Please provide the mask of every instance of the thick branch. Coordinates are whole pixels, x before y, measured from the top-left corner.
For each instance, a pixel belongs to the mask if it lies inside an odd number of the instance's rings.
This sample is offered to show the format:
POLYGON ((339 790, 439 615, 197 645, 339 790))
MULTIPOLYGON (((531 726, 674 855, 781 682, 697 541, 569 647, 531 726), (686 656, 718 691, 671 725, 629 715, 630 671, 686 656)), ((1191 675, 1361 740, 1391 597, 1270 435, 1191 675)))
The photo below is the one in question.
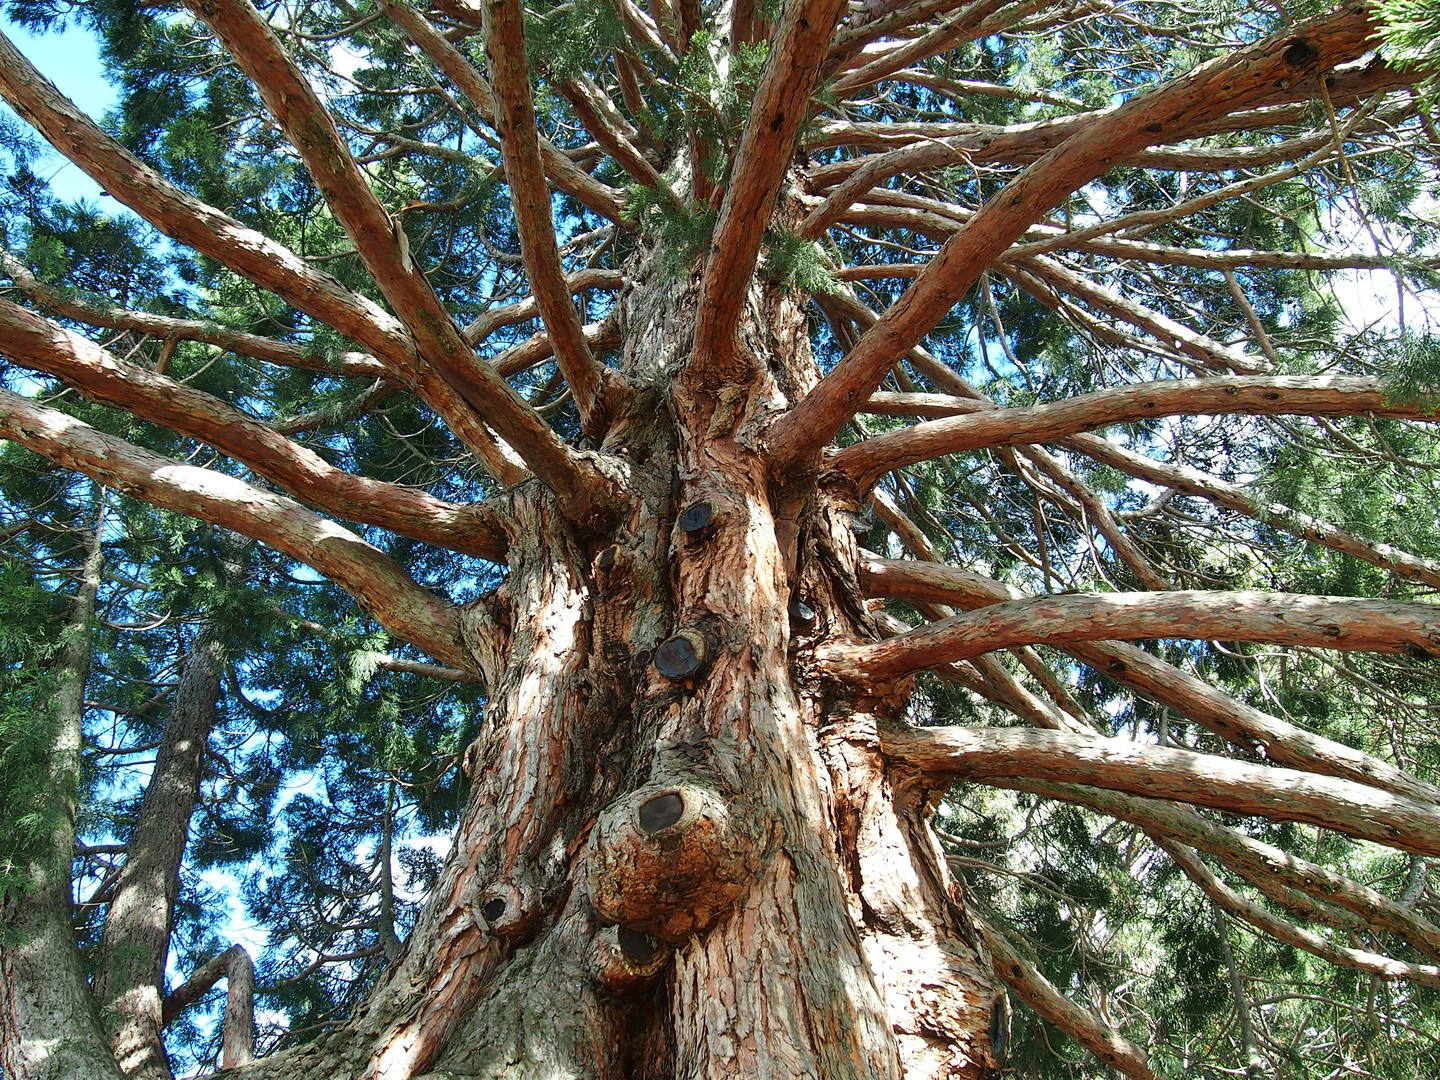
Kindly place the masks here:
POLYGON ((1440 659, 1440 606, 1268 592, 1176 591, 1153 593, 1071 594, 1031 597, 986 607, 921 627, 900 636, 872 644, 823 646, 815 652, 821 671, 848 680, 887 681, 943 663, 954 662, 1000 649, 1029 644, 1057 645, 1100 640, 1182 639, 1269 642, 1348 650, 1403 652, 1419 658, 1440 659))
MULTIPOLYGON (((1126 685, 1194 720, 1238 746, 1290 767, 1346 778, 1440 805, 1440 790, 1381 759, 1296 726, 1235 699, 1195 677, 1134 646, 1113 641, 1069 642, 1062 650, 1116 682, 1126 685)), ((860 581, 867 595, 930 603, 953 603, 967 610, 1024 598, 1024 594, 988 577, 946 566, 914 561, 896 561, 867 557, 859 567, 860 581)))
POLYGON ((434 498, 422 491, 358 476, 332 466, 313 451, 280 435, 273 428, 208 394, 138 366, 118 361, 92 342, 0 298, 0 350, 11 362, 61 377, 90 398, 117 407, 208 444, 325 513, 386 528, 403 535, 495 561, 504 559, 505 539, 487 506, 462 506, 434 498))
POLYGON ((777 476, 799 464, 816 462, 822 450, 878 386, 893 363, 928 332, 960 300, 989 265, 1040 216, 1073 191, 1109 170, 1121 157, 1169 138, 1177 128, 1221 116, 1265 98, 1279 80, 1287 86, 1311 78, 1365 51, 1374 26, 1367 4, 1352 2, 1322 18, 1295 25, 1259 43, 1200 66, 1156 90, 1141 93, 1106 116, 1095 120, 1035 163, 994 197, 952 238, 903 296, 799 405, 771 427, 771 443, 777 476))
POLYGON ((881 729, 883 751, 896 763, 933 776, 1007 786, 1009 780, 1042 780, 1081 784, 1284 821, 1299 821, 1426 856, 1440 853, 1440 807, 1363 785, 1283 768, 1252 765, 1217 756, 1157 746, 1091 738, 1052 731, 953 727, 921 728, 892 724, 881 729))
POLYGON ((726 361, 741 309, 783 178, 791 162, 796 136, 809 114, 809 99, 836 24, 845 7, 844 0, 791 0, 771 42, 767 62, 755 95, 727 187, 703 277, 695 333, 692 362, 707 370, 726 361))
POLYGON ((283 48, 271 28, 247 0, 195 0, 194 9, 225 42, 238 66, 245 72, 303 160, 313 180, 340 221, 377 285, 415 338, 419 351, 455 391, 508 442, 576 519, 592 519, 607 500, 611 485, 591 462, 572 453, 564 443, 491 368, 478 360, 409 253, 408 239, 376 197, 314 89, 283 48))
POLYGON ((603 399, 618 388, 606 386, 605 369, 595 362, 585 341, 580 316, 571 299, 555 237, 555 226, 538 143, 538 126, 530 86, 523 12, 520 0, 495 0, 484 4, 485 43, 494 85, 495 121, 521 249, 537 307, 548 332, 556 361, 573 395, 585 430, 597 435, 609 406, 603 399))
POLYGON ((957 417, 926 422, 858 443, 838 453, 831 464, 867 489, 882 472, 949 454, 998 446, 1056 441, 1080 432, 1167 415, 1204 414, 1347 416, 1368 413, 1381 416, 1415 418, 1427 415, 1418 405, 1393 400, 1379 378, 1282 376, 1220 376, 1208 378, 1157 381, 1107 389, 1032 408, 987 410, 957 417))
POLYGON ((105 434, 61 412, 37 404, 12 392, 0 390, 0 434, 39 454, 127 494, 175 512, 192 516, 260 541, 308 565, 354 595, 390 633, 461 669, 475 671, 474 662, 462 643, 455 608, 415 583, 398 564, 358 536, 291 500, 217 472, 177 463, 105 434))

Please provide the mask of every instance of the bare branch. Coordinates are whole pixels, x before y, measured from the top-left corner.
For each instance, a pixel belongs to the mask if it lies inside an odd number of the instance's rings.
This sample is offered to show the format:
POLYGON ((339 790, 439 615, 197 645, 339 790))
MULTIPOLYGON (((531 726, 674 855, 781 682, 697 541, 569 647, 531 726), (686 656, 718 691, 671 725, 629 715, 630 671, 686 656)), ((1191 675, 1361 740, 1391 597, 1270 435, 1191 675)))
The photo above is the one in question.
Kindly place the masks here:
POLYGON ((711 373, 728 362, 740 310, 756 264, 761 242, 794 150, 795 138, 809 114, 809 99, 836 24, 845 7, 845 0, 791 0, 771 41, 769 55, 755 95, 726 190, 702 280, 691 364, 711 373))
POLYGON ((835 455, 830 465, 849 476, 864 490, 886 471, 943 455, 998 446, 1051 442, 1085 431, 1161 416, 1186 414, 1350 416, 1360 414, 1405 418, 1424 418, 1428 414, 1417 404, 1393 400, 1379 378, 1331 376, 1222 376, 1206 378, 1155 381, 1107 389, 1032 408, 990 409, 952 418, 925 422, 856 444, 835 455))
POLYGON ((1277 903, 1313 916, 1326 906, 1376 928, 1398 934, 1435 959, 1440 959, 1440 929, 1404 904, 1325 867, 1210 821, 1193 807, 1080 785, 1037 780, 1025 783, 1023 791, 1086 806, 1105 814, 1140 826, 1153 836, 1162 836, 1208 853, 1277 903))
POLYGON ((127 494, 172 511, 204 520, 257 540, 313 568, 355 596, 390 633, 461 669, 474 670, 475 664, 462 642, 455 608, 419 585, 385 554, 342 527, 291 500, 214 471, 178 463, 105 434, 57 410, 41 406, 9 391, 0 390, 0 435, 39 454, 127 494))
POLYGON ((483 505, 464 506, 439 500, 419 490, 358 476, 332 466, 317 453, 280 435, 273 428, 208 394, 138 366, 119 361, 89 340, 0 298, 0 349, 11 362, 61 377, 92 399, 117 407, 213 446, 292 494, 328 514, 381 527, 420 540, 495 561, 503 561, 506 542, 503 532, 495 525, 493 510, 483 505))
POLYGON ((163 1003, 162 1025, 168 1025, 186 1008, 196 1002, 222 977, 227 979, 227 990, 222 1032, 222 1070, 237 1069, 253 1060, 253 1013, 254 967, 248 952, 237 944, 219 954, 193 973, 182 985, 166 995, 163 1003))
POLYGON ((1076 783, 1277 820, 1303 822, 1396 848, 1430 856, 1440 852, 1440 807, 1356 783, 1283 768, 1252 765, 1222 757, 1157 746, 1091 738, 1054 731, 949 727, 921 728, 889 723, 881 728, 883 753, 896 763, 928 775, 1009 787, 1013 778, 1023 790, 1028 779, 1076 783))
MULTIPOLYGON (((1113 641, 1065 643, 1061 649, 1116 682, 1126 685, 1194 720, 1238 746, 1286 765, 1379 787, 1417 799, 1440 804, 1440 789, 1381 759, 1296 726, 1235 699, 1195 677, 1134 646, 1113 641)), ((967 609, 1023 598, 1024 594, 992 579, 956 568, 919 562, 884 560, 868 556, 859 567, 861 583, 867 594, 924 603, 950 602, 967 609)))
POLYGON ((1068 1034, 1103 1062, 1134 1080, 1160 1080, 1150 1068, 1144 1052, 1085 1009, 1070 1000, 1016 950, 1006 938, 972 912, 969 917, 979 932, 991 954, 994 972, 1040 1016, 1068 1034))
POLYGON ((1289 86, 1304 82, 1364 52, 1374 28, 1372 14, 1364 3, 1349 3, 1333 13, 1289 28, 1256 44, 1200 66, 1156 90, 1140 93, 1111 113, 1092 122, 1034 164, 996 195, 950 240, 922 274, 838 365, 793 409, 771 426, 770 441, 776 476, 816 463, 822 450, 878 386, 891 365, 930 330, 971 287, 988 266, 1043 213, 1073 191, 1109 170, 1115 162, 1196 122, 1216 118, 1265 98, 1279 80, 1289 86))

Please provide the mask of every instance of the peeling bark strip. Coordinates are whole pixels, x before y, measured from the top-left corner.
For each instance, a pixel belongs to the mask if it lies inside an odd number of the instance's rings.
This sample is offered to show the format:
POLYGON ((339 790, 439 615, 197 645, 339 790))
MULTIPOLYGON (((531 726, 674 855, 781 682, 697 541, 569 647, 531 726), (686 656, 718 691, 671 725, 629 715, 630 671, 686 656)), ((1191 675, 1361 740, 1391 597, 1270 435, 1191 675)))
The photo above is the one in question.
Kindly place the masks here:
POLYGON ((887 681, 925 669, 1017 645, 1178 638, 1197 640, 1254 641, 1380 652, 1402 652, 1418 658, 1440 659, 1440 608, 1429 605, 1277 593, 1176 591, 1161 593, 1069 594, 1014 600, 939 621, 872 645, 826 645, 815 653, 822 670, 834 677, 857 681, 887 681))
POLYGON ((1087 785, 1279 820, 1303 822, 1419 854, 1440 855, 1440 807, 1358 784, 1286 769, 1256 766, 1220 757, 1163 747, 1085 738, 1053 731, 963 728, 917 728, 894 724, 881 729, 883 751, 894 763, 931 775, 1009 786, 1008 779, 1037 779, 1087 785))
POLYGON ((1362 414, 1423 419, 1428 414, 1418 406, 1395 401, 1379 378, 1280 376, 1219 376, 1208 378, 1152 382, 1097 391, 1051 404, 1015 409, 995 408, 923 423, 858 443, 838 453, 830 463, 865 489, 888 470, 953 453, 998 446, 1048 442, 1111 425, 1176 414, 1349 416, 1362 414))
POLYGON ((285 498, 220 473, 174 462, 105 434, 65 414, 0 389, 0 435, 109 486, 152 504, 208 521, 257 540, 312 567, 348 591, 367 607, 388 631, 465 670, 474 670, 474 661, 461 644, 455 609, 417 584, 387 556, 346 529, 285 498))

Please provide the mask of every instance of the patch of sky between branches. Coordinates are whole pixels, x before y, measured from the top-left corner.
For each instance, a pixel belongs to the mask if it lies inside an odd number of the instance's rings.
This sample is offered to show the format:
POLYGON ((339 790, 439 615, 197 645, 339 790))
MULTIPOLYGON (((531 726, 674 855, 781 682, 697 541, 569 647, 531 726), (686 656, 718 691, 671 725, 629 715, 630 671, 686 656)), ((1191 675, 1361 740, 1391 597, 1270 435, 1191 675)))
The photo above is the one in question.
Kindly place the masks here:
MULTIPOLYGON (((118 91, 105 77, 97 40, 77 23, 71 23, 63 29, 34 34, 0 15, 5 33, 29 60, 87 115, 98 120, 104 113, 118 104, 118 91)), ((103 190, 80 169, 46 144, 46 155, 36 165, 36 173, 46 180, 57 197, 69 201, 101 201, 103 190)), ((105 196, 104 205, 118 213, 129 213, 117 202, 105 196)), ((8 105, 0 102, 0 113, 18 119, 8 105)))

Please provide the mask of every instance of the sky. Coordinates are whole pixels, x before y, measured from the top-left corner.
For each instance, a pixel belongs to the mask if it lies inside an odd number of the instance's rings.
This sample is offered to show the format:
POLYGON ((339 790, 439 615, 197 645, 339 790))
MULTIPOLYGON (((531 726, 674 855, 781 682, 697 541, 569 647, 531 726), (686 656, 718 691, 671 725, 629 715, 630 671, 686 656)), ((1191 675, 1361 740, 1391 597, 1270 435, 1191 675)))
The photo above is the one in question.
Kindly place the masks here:
MULTIPOLYGON (((75 25, 64 31, 32 34, 0 15, 0 26, 25 56, 83 111, 97 119, 119 99, 116 90, 103 78, 97 43, 89 33, 75 25)), ((52 150, 37 165, 37 174, 50 180, 57 195, 64 199, 102 200, 101 189, 77 167, 52 150)), ((103 201, 118 212, 120 205, 107 198, 103 201)), ((0 110, 12 117, 15 113, 0 102, 0 110)))

